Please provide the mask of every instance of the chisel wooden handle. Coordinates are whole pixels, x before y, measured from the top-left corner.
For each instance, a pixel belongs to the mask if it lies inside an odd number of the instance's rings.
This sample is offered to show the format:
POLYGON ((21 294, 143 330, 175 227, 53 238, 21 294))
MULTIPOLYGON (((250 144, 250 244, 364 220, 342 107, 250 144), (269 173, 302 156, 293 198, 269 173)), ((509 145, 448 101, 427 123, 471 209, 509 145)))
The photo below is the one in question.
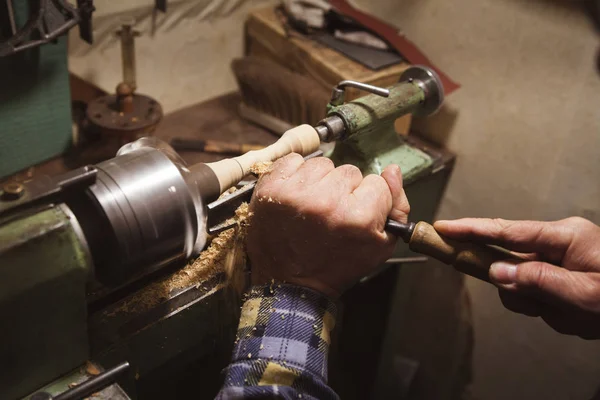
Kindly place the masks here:
POLYGON ((173 148, 178 151, 182 150, 185 151, 197 151, 213 153, 234 154, 243 154, 250 151, 263 149, 265 146, 253 144, 240 143, 212 140, 193 139, 174 137, 170 143, 173 148))
POLYGON ((410 250, 426 255, 430 256, 452 266, 459 271, 482 280, 489 282, 489 270, 492 263, 502 260, 511 260, 522 261, 522 259, 503 249, 486 245, 458 241, 441 236, 432 225, 421 221, 416 224, 413 232, 408 242, 410 250))

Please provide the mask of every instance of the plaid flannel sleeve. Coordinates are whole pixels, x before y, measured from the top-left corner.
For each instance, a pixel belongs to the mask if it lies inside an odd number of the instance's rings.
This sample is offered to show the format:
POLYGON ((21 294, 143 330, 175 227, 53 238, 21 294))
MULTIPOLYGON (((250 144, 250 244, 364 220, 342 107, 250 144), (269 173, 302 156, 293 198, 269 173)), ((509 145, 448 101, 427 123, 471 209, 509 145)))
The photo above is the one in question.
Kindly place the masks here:
POLYGON ((217 399, 262 399, 266 398, 295 399, 338 399, 336 393, 327 386, 327 359, 330 341, 330 333, 335 323, 336 307, 332 301, 320 294, 309 289, 291 285, 275 284, 269 286, 255 287, 250 290, 242 308, 239 326, 231 363, 225 370, 225 381, 217 399))

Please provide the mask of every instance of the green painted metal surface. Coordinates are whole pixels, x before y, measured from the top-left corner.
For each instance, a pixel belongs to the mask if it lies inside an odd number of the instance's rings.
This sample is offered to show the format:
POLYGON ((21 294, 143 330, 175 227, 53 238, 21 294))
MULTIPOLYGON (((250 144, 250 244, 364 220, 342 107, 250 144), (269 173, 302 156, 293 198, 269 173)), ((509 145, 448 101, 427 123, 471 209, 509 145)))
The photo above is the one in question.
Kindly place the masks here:
POLYGON ((374 138, 373 133, 378 133, 381 127, 392 126, 395 120, 401 116, 411 113, 424 99, 424 93, 416 84, 403 82, 389 87, 390 97, 383 97, 373 94, 365 96, 339 106, 328 107, 328 115, 338 115, 343 119, 347 130, 345 141, 351 140, 363 147, 369 147, 374 138))
MULTIPOLYGON (((67 59, 67 37, 61 37, 54 43, 31 49, 9 56, 0 58, 0 178, 63 153, 70 146, 72 138, 71 117, 70 107, 71 103, 67 59)), ((22 27, 29 13, 29 4, 35 4, 27 1, 13 1, 18 24, 22 27)), ((6 9, 0 6, 0 15, 6 9)))
MULTIPOLYGON (((56 380, 45 386, 24 397, 23 400, 30 400, 32 395, 38 392, 45 392, 55 396, 64 392, 70 389, 75 385, 78 385, 94 377, 95 375, 90 373, 87 368, 87 364, 62 376, 56 380)), ((120 387, 118 384, 114 384, 98 392, 94 393, 90 399, 97 400, 131 400, 120 387)), ((95 364, 94 368, 99 370, 95 364)))
POLYGON ((329 115, 337 115, 343 119, 347 132, 347 137, 337 143, 333 151, 329 156, 336 165, 353 164, 359 167, 364 174, 380 174, 387 165, 398 164, 402 170, 405 182, 410 182, 429 170, 432 165, 431 157, 417 148, 406 143, 396 134, 393 124, 396 119, 413 111, 424 99, 423 91, 413 83, 399 83, 389 88, 391 94, 387 98, 371 94, 342 105, 329 108, 329 115))
POLYGON ((90 265, 85 245, 80 242, 68 216, 60 206, 15 219, 0 225, 0 314, 3 320, 3 327, 0 331, 0 360, 2 372, 0 376, 0 398, 16 398, 24 396, 83 363, 88 356, 85 285, 90 265))
POLYGON ((406 143, 400 142, 392 146, 379 149, 371 153, 360 153, 356 151, 354 147, 345 143, 337 143, 333 152, 328 156, 333 160, 335 165, 352 164, 357 166, 364 175, 369 174, 380 174, 387 165, 396 164, 400 166, 403 176, 404 182, 409 183, 430 171, 433 164, 431 157, 422 151, 406 143))

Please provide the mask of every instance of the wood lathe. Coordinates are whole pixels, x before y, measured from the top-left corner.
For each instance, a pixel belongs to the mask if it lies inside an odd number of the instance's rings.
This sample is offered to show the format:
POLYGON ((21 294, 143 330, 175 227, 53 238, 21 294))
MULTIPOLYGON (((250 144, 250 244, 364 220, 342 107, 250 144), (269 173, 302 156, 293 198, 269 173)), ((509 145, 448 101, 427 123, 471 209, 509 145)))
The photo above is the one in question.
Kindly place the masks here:
MULTIPOLYGON (((12 344, 1 348, 0 359, 12 361, 11 368, 0 376, 0 398, 23 397, 83 364, 86 360, 99 358, 112 365, 125 361, 116 356, 133 352, 125 342, 133 335, 145 332, 149 318, 156 325, 164 324, 164 338, 188 304, 216 296, 215 286, 197 284, 176 293, 149 293, 167 297, 177 295, 177 301, 131 318, 124 306, 110 308, 110 304, 130 290, 139 290, 152 275, 185 261, 206 247, 210 203, 245 177, 255 163, 274 160, 292 152, 307 155, 316 152, 322 142, 336 141, 336 147, 329 156, 337 163, 354 163, 365 173, 379 173, 390 163, 403 163, 398 158, 405 142, 393 132, 393 120, 408 113, 423 116, 434 113, 443 102, 443 89, 435 73, 425 67, 411 67, 402 76, 399 83, 385 89, 350 81, 341 82, 334 90, 326 118, 316 126, 302 125, 289 130, 273 145, 225 160, 188 166, 170 146, 154 138, 143 138, 122 147, 115 158, 49 179, 38 179, 28 183, 5 186, 0 199, 0 273, 9 285, 0 297, 0 312, 13 328, 0 331, 0 342, 12 344), (353 87, 372 93, 352 102, 344 103, 345 87, 353 87), (114 351, 120 346, 128 351, 114 351), (87 314, 99 315, 91 320, 87 314)), ((131 362, 139 375, 150 371, 153 363, 165 368, 168 363, 157 356, 131 362)), ((196 310, 199 324, 226 319, 223 312, 217 308, 196 310)), ((202 337, 185 337, 192 343, 204 343, 202 337)), ((156 336, 138 339, 150 346, 156 336)), ((54 387, 53 392, 61 392, 65 385, 54 387)), ((210 340, 217 340, 211 331, 210 340)))

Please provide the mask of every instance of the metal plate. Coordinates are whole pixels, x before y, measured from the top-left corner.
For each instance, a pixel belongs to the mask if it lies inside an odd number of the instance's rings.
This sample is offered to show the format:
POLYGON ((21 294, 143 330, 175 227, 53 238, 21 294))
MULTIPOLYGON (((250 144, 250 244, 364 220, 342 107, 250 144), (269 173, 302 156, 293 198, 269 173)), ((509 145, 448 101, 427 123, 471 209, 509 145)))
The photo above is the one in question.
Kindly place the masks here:
POLYGON ((93 124, 101 128, 104 132, 112 134, 136 134, 150 132, 161 119, 163 114, 162 108, 158 102, 150 97, 138 94, 133 94, 133 111, 129 113, 120 112, 118 107, 116 95, 110 95, 104 96, 93 101, 89 105, 87 111, 87 117, 93 124))

